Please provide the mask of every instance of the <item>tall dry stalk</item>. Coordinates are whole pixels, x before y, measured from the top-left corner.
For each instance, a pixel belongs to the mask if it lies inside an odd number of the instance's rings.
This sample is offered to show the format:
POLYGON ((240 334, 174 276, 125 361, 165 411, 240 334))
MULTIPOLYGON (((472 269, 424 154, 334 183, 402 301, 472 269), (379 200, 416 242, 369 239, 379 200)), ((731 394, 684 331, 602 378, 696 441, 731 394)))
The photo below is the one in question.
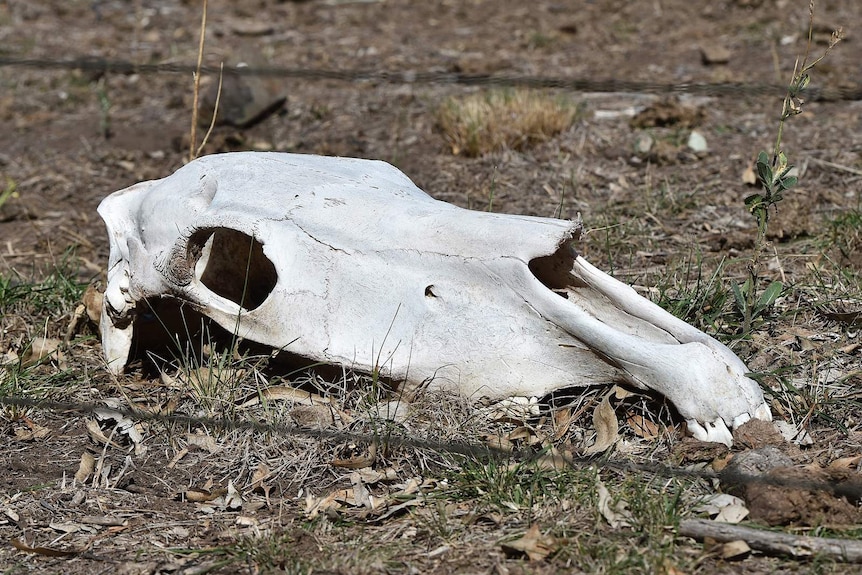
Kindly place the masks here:
POLYGON ((196 129, 198 118, 198 112, 200 85, 200 81, 206 31, 207 11, 208 0, 202 0, 202 13, 198 54, 196 69, 194 76, 193 104, 192 117, 190 132, 190 138, 189 161, 194 160, 198 152, 196 148, 196 129))

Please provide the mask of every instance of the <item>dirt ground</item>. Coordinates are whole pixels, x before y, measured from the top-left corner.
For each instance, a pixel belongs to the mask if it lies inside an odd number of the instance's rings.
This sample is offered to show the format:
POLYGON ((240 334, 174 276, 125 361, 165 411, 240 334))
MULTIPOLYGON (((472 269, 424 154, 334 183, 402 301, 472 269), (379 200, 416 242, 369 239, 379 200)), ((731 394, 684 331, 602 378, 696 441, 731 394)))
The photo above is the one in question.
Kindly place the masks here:
MULTIPOLYGON (((486 89, 469 85, 267 77, 255 94, 264 104, 285 97, 283 108, 248 127, 218 126, 204 152, 250 149, 374 158, 393 163, 433 197, 465 207, 542 216, 582 217, 588 231, 580 250, 594 264, 648 294, 667 270, 701 258, 709 270, 726 260, 725 274, 742 279, 746 271, 740 255, 751 249, 755 226, 742 201, 754 189, 742 181, 758 152, 773 145, 781 95, 729 90, 725 95, 681 94, 679 105, 697 110, 690 124, 653 127, 632 121, 633 115, 666 97, 648 92, 560 91, 582 108, 576 123, 560 135, 519 152, 504 150, 473 159, 453 154, 437 127, 436 112, 446 99, 486 89), (692 128, 704 135, 709 150, 697 152, 686 145, 692 128)), ((204 63, 337 70, 376 70, 570 78, 682 85, 704 83, 785 84, 805 44, 809 2, 802 0, 597 0, 577 2, 494 0, 376 0, 238 1, 210 0, 204 63)), ((276 525, 300 555, 328 560, 337 532, 308 534, 300 476, 277 481, 265 498, 274 500, 245 523, 218 507, 192 506, 182 495, 227 478, 217 449, 198 446, 169 466, 188 439, 184 430, 174 429, 139 455, 128 442, 113 454, 110 490, 71 486, 83 452, 101 454, 80 415, 28 414, 51 434, 39 439, 13 435, 20 422, 3 424, 0 535, 9 542, 35 530, 35 546, 59 548, 69 539, 88 550, 71 558, 24 552, 0 541, 3 572, 129 573, 201 572, 223 568, 202 553, 276 525)), ((0 191, 14 181, 16 193, 0 207, 0 269, 28 278, 39 276, 73 246, 81 282, 97 278, 107 262, 107 235, 95 208, 107 194, 140 181, 168 176, 187 159, 193 83, 189 73, 122 73, 3 64, 0 68, 0 191)), ((815 243, 841 215, 862 205, 862 101, 843 96, 862 89, 862 5, 856 0, 822 0, 817 6, 815 49, 822 52, 829 30, 842 25, 848 37, 813 73, 812 87, 819 93, 788 126, 783 145, 800 170, 801 182, 771 223, 774 255, 764 273, 789 285, 803 281, 819 261, 815 243)), ((195 64, 201 3, 176 0, 7 0, 0 2, 0 58, 59 60, 84 57, 151 63, 195 64)), ((444 552, 429 538, 399 564, 379 564, 370 554, 363 572, 552 572, 570 567, 509 561, 496 545, 482 541, 482 522, 476 524, 476 552, 444 552)), ((98 343, 91 339, 77 346, 68 363, 89 382, 62 399, 86 401, 171 394, 141 377, 113 381, 100 365, 98 343)), ((767 370, 791 346, 817 345, 824 322, 815 325, 776 324, 735 349, 754 371, 767 370)), ((269 470, 301 468, 297 458, 278 459, 293 449, 322 449, 321 460, 339 456, 333 443, 324 449, 313 442, 283 439, 262 447, 237 430, 219 436, 219 442, 244 447, 248 460, 244 478, 252 485, 256 460, 268 462, 269 470)), ((811 431, 816 443, 793 463, 825 462, 858 454, 862 440, 855 414, 832 427, 822 420, 811 431)), ((0 352, 39 335, 61 338, 69 317, 4 318, 0 352)), ((848 350, 841 366, 857 386, 860 354, 853 330, 834 320, 827 328, 830 348, 848 350)), ((739 572, 789 572, 795 565, 762 558, 737 565, 739 572)), ((837 293, 824 301, 834 313, 858 312, 861 303, 837 293)), ((858 273, 862 259, 854 249, 835 256, 834 267, 858 273)), ((384 542, 401 537, 377 523, 366 528, 384 542)), ((735 571, 711 560, 697 564, 700 572, 735 571)), ((328 572, 356 572, 356 563, 346 562, 328 572)), ((205 93, 217 82, 211 73, 203 79, 205 93)))

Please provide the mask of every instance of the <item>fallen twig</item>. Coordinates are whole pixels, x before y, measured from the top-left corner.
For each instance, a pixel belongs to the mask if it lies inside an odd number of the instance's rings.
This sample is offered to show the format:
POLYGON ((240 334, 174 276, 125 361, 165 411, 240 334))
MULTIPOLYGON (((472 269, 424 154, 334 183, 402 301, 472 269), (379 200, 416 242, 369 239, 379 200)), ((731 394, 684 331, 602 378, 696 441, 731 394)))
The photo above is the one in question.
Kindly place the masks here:
POLYGON ((811 156, 808 160, 820 165, 827 167, 832 168, 836 170, 846 172, 851 174, 856 175, 862 176, 862 170, 857 169, 852 167, 839 164, 830 161, 819 159, 811 156))
POLYGON ((846 562, 862 562, 862 541, 842 539, 805 536, 774 532, 738 525, 699 519, 681 521, 678 534, 700 540, 711 538, 719 542, 743 540, 753 549, 772 555, 782 555, 801 558, 819 555, 846 562))

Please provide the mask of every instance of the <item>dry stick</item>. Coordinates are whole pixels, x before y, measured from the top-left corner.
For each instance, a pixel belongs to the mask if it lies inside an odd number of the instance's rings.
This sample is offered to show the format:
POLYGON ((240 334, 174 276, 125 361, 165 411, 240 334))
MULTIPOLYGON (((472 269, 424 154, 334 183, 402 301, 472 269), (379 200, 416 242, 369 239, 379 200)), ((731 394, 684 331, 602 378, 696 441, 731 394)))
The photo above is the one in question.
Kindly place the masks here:
POLYGON ((839 164, 825 160, 820 159, 811 157, 808 160, 820 165, 859 176, 862 176, 862 170, 839 164))
POLYGON ((842 539, 800 536, 762 530, 749 527, 701 519, 694 519, 681 522, 679 529, 680 535, 700 540, 711 538, 719 542, 726 542, 744 540, 751 548, 767 554, 805 558, 819 555, 846 562, 862 562, 862 541, 842 539))
POLYGON ((193 107, 192 114, 192 120, 190 134, 190 150, 189 161, 195 160, 196 132, 196 128, 198 113, 198 105, 200 85, 200 80, 204 45, 207 14, 207 0, 203 0, 201 25, 199 46, 197 63, 194 75, 193 107))
POLYGON ((224 65, 222 61, 220 66, 218 87, 216 95, 212 117, 209 127, 201 143, 196 152, 195 157, 200 155, 208 140, 215 125, 220 101, 220 97, 222 89, 223 79, 223 69, 224 65))

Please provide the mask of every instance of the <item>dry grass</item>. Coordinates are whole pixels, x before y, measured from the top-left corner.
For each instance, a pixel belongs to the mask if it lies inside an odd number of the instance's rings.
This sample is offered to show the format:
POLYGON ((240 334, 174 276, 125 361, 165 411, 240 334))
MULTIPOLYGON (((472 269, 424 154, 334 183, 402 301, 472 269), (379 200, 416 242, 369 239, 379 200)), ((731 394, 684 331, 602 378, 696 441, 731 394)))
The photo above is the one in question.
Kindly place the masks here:
POLYGON ((448 99, 438 110, 437 123, 451 148, 453 154, 474 157, 505 149, 521 150, 531 145, 548 140, 571 126, 578 114, 578 107, 561 97, 542 92, 523 90, 495 90, 448 99))

